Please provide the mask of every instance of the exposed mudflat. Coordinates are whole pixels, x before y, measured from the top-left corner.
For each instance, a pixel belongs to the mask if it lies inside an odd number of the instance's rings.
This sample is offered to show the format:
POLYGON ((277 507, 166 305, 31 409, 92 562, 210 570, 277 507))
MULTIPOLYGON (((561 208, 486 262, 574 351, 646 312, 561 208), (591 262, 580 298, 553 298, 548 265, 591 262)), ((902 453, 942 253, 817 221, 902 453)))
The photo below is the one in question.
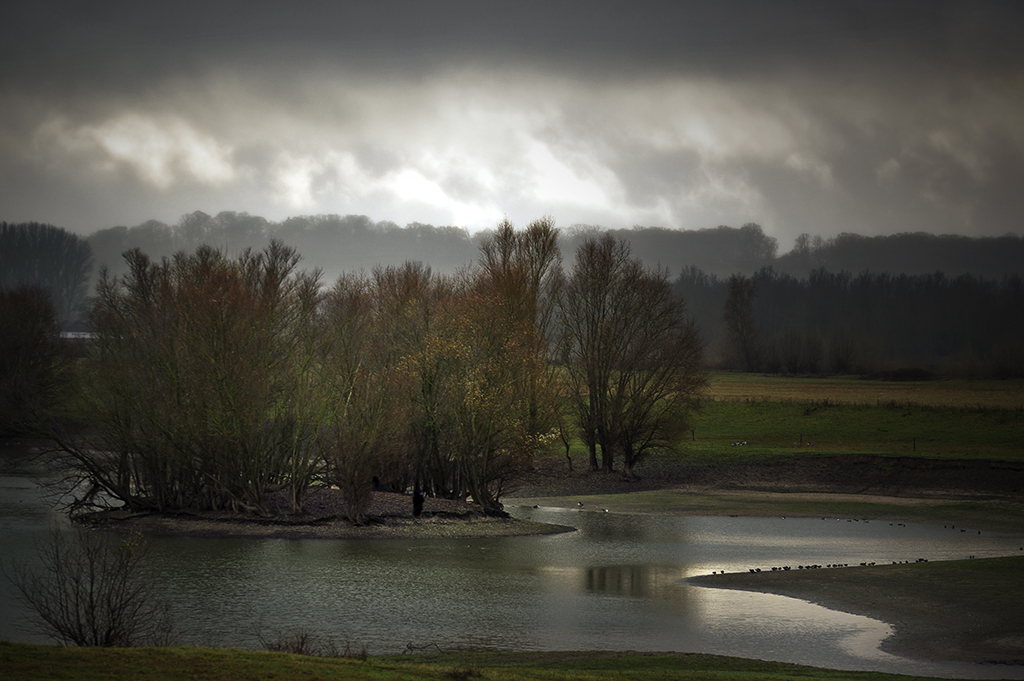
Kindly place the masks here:
POLYGON ((938 460, 912 457, 819 454, 776 458, 769 461, 715 465, 694 465, 681 461, 658 459, 645 461, 636 469, 637 479, 627 481, 618 473, 591 472, 579 456, 574 463, 574 471, 569 473, 565 459, 550 458, 528 473, 514 494, 518 497, 573 496, 645 491, 684 487, 746 491, 856 494, 895 497, 909 494, 946 495, 952 496, 986 494, 1024 497, 1024 462, 977 460, 938 460))
POLYGON ((339 490, 326 488, 313 488, 303 499, 301 511, 267 518, 246 514, 227 512, 130 513, 122 511, 107 511, 83 517, 81 522, 115 531, 135 531, 154 536, 228 537, 304 539, 452 538, 546 534, 570 531, 574 528, 515 520, 504 515, 484 512, 478 506, 461 501, 425 498, 422 515, 413 517, 412 496, 385 492, 374 492, 364 523, 356 524, 345 519, 339 490))

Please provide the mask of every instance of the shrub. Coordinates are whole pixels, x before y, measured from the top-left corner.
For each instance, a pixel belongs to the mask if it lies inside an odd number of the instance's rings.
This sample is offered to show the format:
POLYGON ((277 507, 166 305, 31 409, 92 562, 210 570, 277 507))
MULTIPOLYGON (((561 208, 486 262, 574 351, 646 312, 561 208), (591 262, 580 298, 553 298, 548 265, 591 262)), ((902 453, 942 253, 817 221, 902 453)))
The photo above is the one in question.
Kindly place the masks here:
POLYGON ((65 645, 112 647, 128 647, 141 644, 166 644, 170 642, 171 627, 164 607, 155 597, 153 582, 146 579, 143 568, 147 548, 138 535, 120 536, 76 527, 69 531, 55 528, 37 548, 38 566, 16 563, 6 575, 16 588, 21 599, 36 615, 35 627, 46 636, 65 645))

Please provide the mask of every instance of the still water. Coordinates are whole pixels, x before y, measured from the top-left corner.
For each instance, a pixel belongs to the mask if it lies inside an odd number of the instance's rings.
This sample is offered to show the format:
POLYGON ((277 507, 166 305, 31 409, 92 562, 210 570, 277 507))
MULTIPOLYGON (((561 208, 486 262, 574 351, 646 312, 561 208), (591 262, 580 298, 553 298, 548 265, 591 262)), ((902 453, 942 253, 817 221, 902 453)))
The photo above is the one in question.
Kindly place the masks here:
MULTIPOLYGON (((968 678, 1024 678, 1024 668, 920 663, 882 653, 878 645, 890 633, 887 624, 778 596, 696 587, 681 581, 692 575, 785 565, 935 560, 1010 555, 1024 545, 1023 536, 928 526, 840 520, 643 516, 510 506, 515 516, 576 527, 576 532, 550 536, 464 540, 398 540, 376 541, 186 539, 151 539, 153 577, 170 604, 183 644, 258 647, 256 631, 271 634, 304 628, 367 648, 371 654, 401 652, 410 644, 421 647, 533 650, 615 650, 705 652, 840 668, 968 678)), ((0 542, 7 556, 30 556, 32 545, 57 518, 38 487, 39 472, 26 458, 8 450, 0 455, 0 542)), ((18 624, 22 614, 6 583, 0 585, 0 639, 37 641, 18 624)))

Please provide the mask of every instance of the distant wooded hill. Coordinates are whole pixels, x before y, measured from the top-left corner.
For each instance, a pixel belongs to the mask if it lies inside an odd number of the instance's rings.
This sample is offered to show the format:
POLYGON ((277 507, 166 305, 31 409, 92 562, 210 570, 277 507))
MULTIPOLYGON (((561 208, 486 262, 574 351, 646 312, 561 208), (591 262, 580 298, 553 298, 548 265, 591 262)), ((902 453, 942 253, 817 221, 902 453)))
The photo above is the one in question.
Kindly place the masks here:
MULTIPOLYGON (((912 233, 873 237, 845 234, 829 239, 802 235, 792 250, 780 255, 777 239, 766 235, 759 225, 749 224, 737 228, 725 226, 695 230, 677 230, 649 227, 607 231, 630 242, 632 253, 647 265, 665 267, 673 278, 689 267, 723 278, 735 273, 751 275, 765 267, 803 279, 816 269, 859 275, 866 272, 915 275, 942 272, 949 276, 968 274, 992 280, 1024 272, 1024 238, 1013 235, 982 238, 912 233)), ((363 215, 325 215, 293 217, 278 223, 245 213, 223 212, 213 216, 198 211, 184 216, 173 226, 153 220, 134 227, 116 227, 100 230, 88 237, 98 267, 106 265, 115 275, 124 272, 123 252, 136 246, 154 258, 192 250, 204 243, 236 253, 246 248, 261 249, 274 237, 295 248, 303 257, 303 267, 322 269, 328 282, 345 272, 417 260, 440 272, 451 272, 469 264, 479 256, 479 245, 487 233, 470 234, 465 228, 412 223, 402 227, 390 221, 375 222, 363 215)), ((561 229, 561 252, 570 263, 577 246, 589 234, 605 230, 595 226, 575 225, 561 229)))

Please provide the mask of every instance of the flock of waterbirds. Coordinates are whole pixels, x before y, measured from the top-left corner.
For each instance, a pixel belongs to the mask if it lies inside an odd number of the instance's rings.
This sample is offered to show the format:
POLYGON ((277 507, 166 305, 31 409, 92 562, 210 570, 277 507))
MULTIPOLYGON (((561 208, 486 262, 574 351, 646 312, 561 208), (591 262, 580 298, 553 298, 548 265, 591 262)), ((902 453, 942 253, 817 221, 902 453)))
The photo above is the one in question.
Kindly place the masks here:
MULTIPOLYGON (((797 565, 798 570, 846 568, 851 566, 847 563, 831 563, 823 566, 819 564, 797 565)), ((792 566, 774 566, 763 568, 759 567, 747 569, 749 573, 788 571, 793 570, 792 566)), ((845 522, 862 522, 866 524, 871 521, 866 518, 848 518, 845 522)), ((860 567, 876 566, 876 562, 871 561, 859 562, 860 567)), ((890 564, 910 564, 911 560, 893 560, 890 564)), ((889 526, 906 527, 904 522, 888 522, 889 526)), ((728 574, 726 570, 712 570, 712 575, 723 575, 728 574)), ((917 558, 913 563, 920 563, 929 562, 926 558, 917 558)), ((584 503, 580 501, 576 503, 578 510, 584 510, 584 503)), ((957 529, 956 525, 943 525, 943 529, 957 529)), ((611 512, 606 507, 599 510, 606 513, 611 512)), ((959 528, 961 532, 967 532, 967 528, 959 528)), ((533 508, 540 509, 540 505, 534 505, 533 508)), ((974 559, 975 555, 970 555, 969 559, 974 559)), ((1024 552, 1024 545, 1019 550, 1024 552)), ((825 516, 821 520, 829 520, 825 516)), ((836 518, 837 522, 844 519, 836 518)), ((977 534, 983 534, 978 529, 977 534)), ((783 515, 781 519, 787 519, 783 515)))
MULTIPOLYGON (((828 568, 845 568, 851 566, 847 563, 832 563, 823 566, 819 564, 801 565, 796 566, 798 570, 806 570, 828 568)), ((788 571, 793 570, 792 566, 773 566, 769 568, 749 568, 747 572, 752 573, 788 571)), ((870 523, 869 519, 848 518, 845 522, 857 522, 870 523)), ((860 567, 876 566, 876 562, 871 561, 859 562, 860 567)), ((910 564, 911 560, 893 560, 890 564, 910 564)), ((889 526, 906 527, 906 523, 898 522, 888 522, 889 526)), ((728 572, 724 570, 715 570, 710 574, 714 575, 719 574, 724 575, 728 572)), ((917 558, 913 563, 920 563, 929 562, 926 558, 917 558)), ((943 529, 957 529, 956 525, 943 525, 943 529)), ((966 528, 959 528, 962 533, 968 532, 966 528)), ((974 559, 976 555, 969 555, 969 559, 974 559)), ((1019 550, 1024 552, 1024 545, 1019 550)), ((977 534, 983 534, 978 529, 977 534)), ((822 516, 821 520, 828 520, 822 516)), ((842 521, 841 517, 835 520, 842 521)))

